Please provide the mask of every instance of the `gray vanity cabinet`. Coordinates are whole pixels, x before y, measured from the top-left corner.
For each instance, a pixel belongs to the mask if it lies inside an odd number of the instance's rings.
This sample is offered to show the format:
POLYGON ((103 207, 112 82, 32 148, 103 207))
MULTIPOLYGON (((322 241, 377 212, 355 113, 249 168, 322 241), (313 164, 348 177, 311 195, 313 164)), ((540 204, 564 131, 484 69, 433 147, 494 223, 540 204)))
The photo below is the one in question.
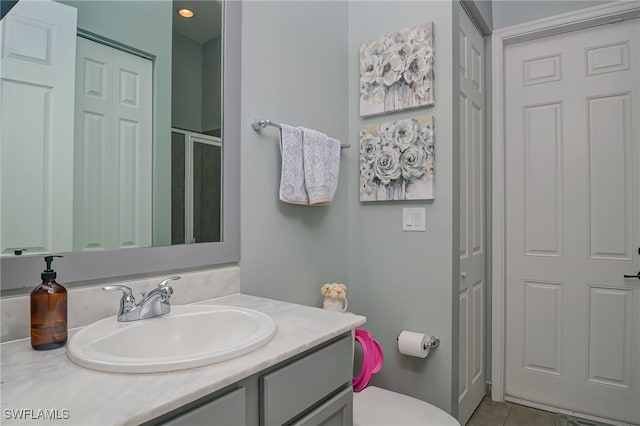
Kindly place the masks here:
POLYGON ((353 358, 352 337, 350 333, 329 343, 312 348, 303 354, 282 362, 228 387, 146 423, 147 425, 194 426, 202 425, 213 426, 274 426, 285 425, 308 426, 352 426, 353 396, 351 381, 353 358))

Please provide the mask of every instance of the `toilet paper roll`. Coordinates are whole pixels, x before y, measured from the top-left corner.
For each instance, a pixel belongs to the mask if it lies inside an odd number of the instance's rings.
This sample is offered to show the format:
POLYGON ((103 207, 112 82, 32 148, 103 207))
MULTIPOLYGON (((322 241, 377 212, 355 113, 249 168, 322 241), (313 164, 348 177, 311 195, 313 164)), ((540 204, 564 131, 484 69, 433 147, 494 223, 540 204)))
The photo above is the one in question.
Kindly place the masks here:
POLYGON ((426 334, 403 330, 398 338, 398 348, 400 353, 407 355, 421 358, 425 358, 429 354, 430 350, 428 343, 432 337, 426 334))

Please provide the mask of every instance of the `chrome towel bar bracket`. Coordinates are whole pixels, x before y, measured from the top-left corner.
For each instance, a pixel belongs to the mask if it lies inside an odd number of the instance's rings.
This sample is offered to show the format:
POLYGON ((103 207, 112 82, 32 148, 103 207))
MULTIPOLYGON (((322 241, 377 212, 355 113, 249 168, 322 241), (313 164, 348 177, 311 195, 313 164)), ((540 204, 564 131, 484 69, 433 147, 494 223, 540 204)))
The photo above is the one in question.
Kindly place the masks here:
POLYGON ((265 128, 270 126, 275 127, 281 129, 281 125, 274 123, 271 122, 271 120, 267 120, 261 119, 262 120, 254 119, 251 124, 252 124, 252 128, 256 131, 259 131, 265 128))

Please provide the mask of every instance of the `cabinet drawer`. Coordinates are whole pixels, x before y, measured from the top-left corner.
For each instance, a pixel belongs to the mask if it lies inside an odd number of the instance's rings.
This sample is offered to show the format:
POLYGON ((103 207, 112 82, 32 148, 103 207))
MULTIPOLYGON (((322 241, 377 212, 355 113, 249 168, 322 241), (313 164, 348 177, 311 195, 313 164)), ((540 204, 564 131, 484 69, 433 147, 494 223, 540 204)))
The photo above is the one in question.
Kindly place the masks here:
POLYGON ((268 426, 280 425, 313 406, 337 389, 350 381, 352 372, 352 338, 348 336, 332 344, 299 360, 261 378, 261 423, 268 426))
POLYGON ((215 399, 185 413, 171 419, 163 423, 164 426, 205 426, 214 425, 237 426, 246 426, 246 417, 245 388, 243 387, 215 399))
POLYGON ((293 424, 293 426, 353 426, 353 392, 351 387, 349 387, 298 421, 293 424))

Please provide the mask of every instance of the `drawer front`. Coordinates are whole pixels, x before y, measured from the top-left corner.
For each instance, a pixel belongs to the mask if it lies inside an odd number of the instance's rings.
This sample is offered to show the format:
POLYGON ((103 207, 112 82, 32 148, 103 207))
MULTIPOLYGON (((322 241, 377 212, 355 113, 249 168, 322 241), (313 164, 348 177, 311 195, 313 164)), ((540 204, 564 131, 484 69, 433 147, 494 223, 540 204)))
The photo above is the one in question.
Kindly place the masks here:
POLYGON ((340 387, 351 381, 352 367, 352 338, 348 336, 326 347, 261 378, 261 424, 269 426, 281 425, 314 405, 340 387))
POLYGON ((351 387, 349 387, 298 421, 293 424, 295 426, 353 426, 353 392, 351 387))
POLYGON ((246 426, 246 407, 245 388, 243 387, 217 398, 183 414, 164 422, 163 425, 174 426, 207 426, 214 425, 237 426, 246 426))

